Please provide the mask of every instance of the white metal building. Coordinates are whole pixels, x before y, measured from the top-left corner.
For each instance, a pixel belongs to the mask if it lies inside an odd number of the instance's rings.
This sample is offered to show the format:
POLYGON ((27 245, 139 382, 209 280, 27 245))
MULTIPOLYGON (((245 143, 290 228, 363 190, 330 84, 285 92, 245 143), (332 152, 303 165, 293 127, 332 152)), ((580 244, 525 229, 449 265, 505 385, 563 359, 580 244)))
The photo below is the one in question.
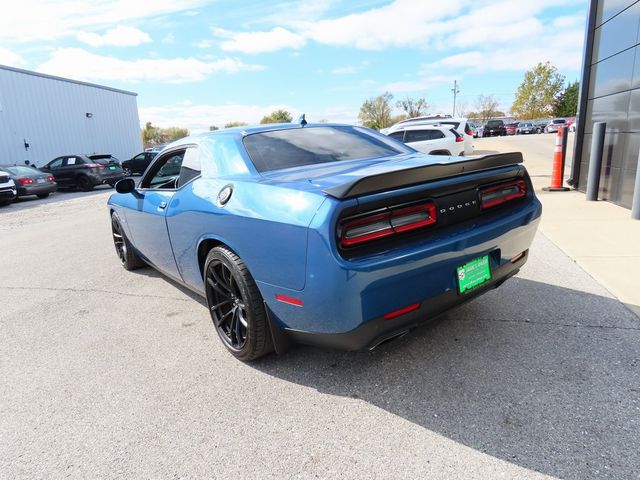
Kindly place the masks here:
POLYGON ((26 159, 40 167, 58 156, 69 154, 109 153, 124 161, 142 151, 141 133, 138 114, 136 93, 4 66, 0 66, 0 164, 24 164, 26 159))

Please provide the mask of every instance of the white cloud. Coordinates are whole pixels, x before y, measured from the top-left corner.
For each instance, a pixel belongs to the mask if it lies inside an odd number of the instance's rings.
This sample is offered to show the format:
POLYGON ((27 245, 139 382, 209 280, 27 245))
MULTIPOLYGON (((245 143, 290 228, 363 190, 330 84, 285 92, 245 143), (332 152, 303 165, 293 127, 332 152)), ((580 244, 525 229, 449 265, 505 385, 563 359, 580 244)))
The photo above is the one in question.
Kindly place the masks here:
POLYGON ((175 42, 175 38, 174 34, 170 32, 170 33, 167 34, 162 38, 161 43, 166 44, 172 44, 175 42))
POLYGON ((108 56, 97 55, 78 48, 62 48, 53 52, 48 61, 38 67, 36 71, 82 80, 135 82, 143 80, 155 80, 173 83, 181 83, 199 81, 218 72, 237 73, 241 71, 250 71, 261 70, 265 67, 257 65, 246 64, 236 59, 226 58, 209 61, 203 61, 192 57, 167 59, 146 59, 124 60, 108 56))
POLYGON ((456 15, 472 3, 468 0, 459 0, 455 2, 417 2, 413 0, 397 0, 391 4, 338 18, 309 22, 299 24, 305 36, 322 44, 353 47, 368 50, 381 50, 388 47, 411 46, 418 47, 425 46, 424 42, 446 32, 438 22, 456 15))
POLYGON ((297 49, 301 48, 305 45, 306 41, 304 37, 281 27, 276 27, 269 31, 245 32, 234 33, 220 28, 211 29, 217 37, 228 39, 221 43, 221 48, 226 51, 239 51, 245 53, 251 54, 271 52, 287 48, 297 49))
POLYGON ((413 80, 392 82, 382 86, 380 89, 381 92, 387 91, 392 92, 395 94, 399 93, 416 92, 424 92, 434 87, 445 84, 453 84, 454 80, 461 81, 461 75, 453 76, 454 75, 449 76, 435 75, 431 74, 413 80))
POLYGON ((24 59, 19 55, 8 49, 0 46, 0 64, 3 65, 17 67, 24 65, 26 63, 24 59))
MULTIPOLYGON (((234 121, 242 121, 250 124, 257 124, 262 117, 278 109, 283 109, 291 112, 294 119, 298 118, 302 111, 293 106, 285 104, 257 105, 230 104, 222 105, 196 105, 183 101, 173 105, 144 107, 139 107, 140 121, 143 126, 148 120, 159 127, 178 126, 188 128, 192 134, 208 130, 210 125, 215 125, 221 128, 227 123, 234 121)), ((310 122, 315 122, 323 120, 340 123, 355 123, 358 114, 347 108, 341 107, 329 107, 317 112, 306 112, 306 119, 310 122)))
POLYGON ((115 0, 21 0, 17 5, 4 7, 0 16, 0 43, 18 43, 42 40, 53 40, 67 36, 75 36, 82 32, 101 30, 117 25, 130 23, 145 18, 156 17, 177 12, 188 11, 207 2, 207 0, 182 0, 178 2, 171 0, 139 0, 133 1, 115 0))
POLYGON ((148 34, 136 28, 122 25, 119 25, 114 28, 110 28, 102 35, 91 32, 79 32, 76 37, 79 41, 94 47, 109 46, 116 46, 120 47, 135 46, 145 43, 150 43, 151 39, 148 34))
POLYGON ((350 75, 355 74, 359 72, 367 66, 369 65, 370 61, 363 61, 357 64, 344 66, 336 67, 332 69, 331 73, 337 75, 350 75))

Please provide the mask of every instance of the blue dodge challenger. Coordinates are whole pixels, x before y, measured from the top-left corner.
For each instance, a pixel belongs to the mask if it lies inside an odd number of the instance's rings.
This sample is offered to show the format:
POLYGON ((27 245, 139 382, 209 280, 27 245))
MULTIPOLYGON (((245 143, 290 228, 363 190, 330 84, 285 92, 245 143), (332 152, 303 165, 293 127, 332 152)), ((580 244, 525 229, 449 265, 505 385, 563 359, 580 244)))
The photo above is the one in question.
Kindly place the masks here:
POLYGON ((108 202, 115 248, 123 267, 129 270, 148 264, 206 298, 214 325, 226 349, 245 362, 275 351, 281 354, 291 341, 350 350, 375 347, 506 281, 523 267, 542 212, 519 152, 468 158, 424 155, 393 139, 363 127, 333 124, 307 124, 304 120, 296 124, 280 124, 222 130, 185 138, 166 147, 152 162, 137 186, 132 179, 121 180, 108 202))

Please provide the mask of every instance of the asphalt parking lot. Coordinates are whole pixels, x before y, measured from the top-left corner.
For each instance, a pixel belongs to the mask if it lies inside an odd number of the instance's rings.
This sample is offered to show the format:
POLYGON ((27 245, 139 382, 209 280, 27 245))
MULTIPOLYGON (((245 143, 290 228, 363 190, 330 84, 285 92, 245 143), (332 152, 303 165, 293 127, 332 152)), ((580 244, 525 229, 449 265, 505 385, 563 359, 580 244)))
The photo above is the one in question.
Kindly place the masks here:
POLYGON ((0 211, 0 330, 0 478, 353 478, 640 478, 640 320, 540 233, 532 247, 530 260, 521 273, 503 286, 403 338, 370 352, 339 352, 303 347, 247 365, 234 360, 221 346, 202 301, 149 268, 129 273, 120 267, 113 248, 105 203, 112 189, 85 194, 58 193, 44 202, 20 202, 0 211))

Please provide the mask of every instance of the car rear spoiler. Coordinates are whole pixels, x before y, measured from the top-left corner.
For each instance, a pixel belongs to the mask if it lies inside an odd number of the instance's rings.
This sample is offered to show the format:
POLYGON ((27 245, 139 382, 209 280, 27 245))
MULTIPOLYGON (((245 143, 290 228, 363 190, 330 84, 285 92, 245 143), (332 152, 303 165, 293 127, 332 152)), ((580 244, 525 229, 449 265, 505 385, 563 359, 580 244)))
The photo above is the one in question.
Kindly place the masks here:
POLYGON ((517 152, 486 155, 478 158, 466 158, 460 161, 442 164, 432 164, 369 176, 322 190, 327 194, 340 200, 347 199, 367 194, 371 194, 402 187, 414 185, 438 179, 479 171, 520 164, 524 161, 522 153, 517 152))

